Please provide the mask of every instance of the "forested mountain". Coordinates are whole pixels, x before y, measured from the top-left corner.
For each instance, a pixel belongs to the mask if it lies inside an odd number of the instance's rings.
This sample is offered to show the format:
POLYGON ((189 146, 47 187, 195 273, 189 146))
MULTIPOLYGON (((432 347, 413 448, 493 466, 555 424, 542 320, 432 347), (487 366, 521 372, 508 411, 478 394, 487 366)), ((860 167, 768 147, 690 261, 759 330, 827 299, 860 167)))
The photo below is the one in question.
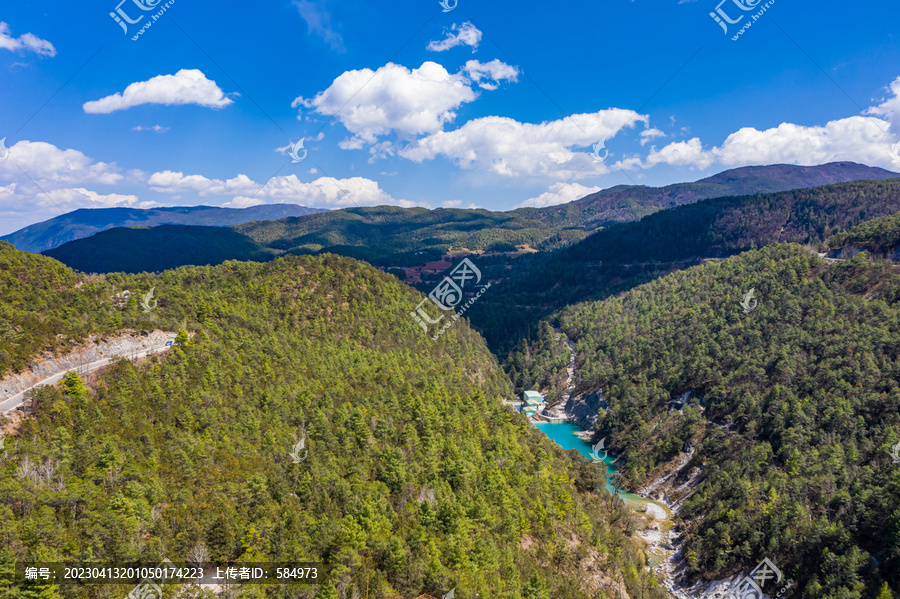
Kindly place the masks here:
POLYGON ((817 166, 799 166, 784 164, 744 167, 725 171, 696 182, 675 184, 660 188, 623 185, 601 191, 567 204, 537 209, 531 208, 517 210, 525 216, 538 219, 551 225, 569 225, 576 223, 589 229, 615 222, 633 221, 659 210, 692 203, 709 198, 778 192, 845 182, 896 178, 898 174, 883 169, 850 162, 836 162, 817 166))
POLYGON ((115 208, 79 209, 48 220, 28 226, 11 234, 0 237, 1 241, 8 241, 18 249, 36 253, 59 246, 67 242, 87 237, 108 229, 119 227, 146 227, 170 224, 223 227, 259 220, 275 219, 317 213, 324 210, 291 204, 271 204, 254 206, 242 209, 199 206, 144 209, 119 207, 115 208))
POLYGON ((378 266, 415 266, 438 260, 452 248, 482 252, 515 252, 518 244, 541 250, 551 250, 582 239, 588 234, 581 229, 568 227, 548 227, 539 221, 525 219, 514 214, 476 210, 405 208, 384 206, 373 208, 354 208, 295 218, 254 222, 225 229, 196 227, 119 228, 62 245, 45 253, 74 268, 87 272, 124 272, 158 271, 179 266, 214 264, 229 259, 263 261, 282 255, 335 253, 363 260, 378 266))
MULTIPOLYGON (((125 228, 115 236, 94 238, 49 254, 71 266, 84 270, 84 256, 110 256, 118 246, 142 243, 141 234, 130 232, 130 227, 172 224, 221 226, 234 223, 233 231, 247 236, 276 255, 334 253, 361 259, 380 267, 421 265, 438 259, 452 249, 479 252, 513 252, 518 245, 548 252, 583 240, 589 232, 610 223, 635 220, 665 208, 693 203, 706 198, 786 190, 844 181, 879 180, 898 176, 886 170, 846 162, 810 167, 779 165, 733 169, 697 182, 654 188, 642 186, 618 186, 564 205, 539 209, 524 208, 502 213, 485 210, 402 208, 387 206, 345 209, 326 212, 295 206, 271 205, 235 210, 200 207, 145 211, 130 209, 80 210, 24 229, 6 238, 20 249, 39 251, 113 227, 125 228), (301 215, 282 218, 278 211, 300 210, 301 215)), ((127 252, 111 262, 105 258, 87 269, 91 272, 137 271, 159 271, 176 266, 206 264, 197 257, 204 252, 190 251, 191 244, 212 243, 220 259, 264 259, 247 255, 248 241, 217 228, 207 235, 180 229, 183 239, 175 239, 176 228, 166 232, 167 243, 157 248, 159 263, 146 262, 137 257, 131 262, 127 252), (215 234, 221 234, 222 241, 214 241, 215 234)))
POLYGON ((120 272, 157 272, 185 265, 216 265, 228 260, 256 261, 261 262, 271 260, 279 255, 278 251, 264 247, 248 237, 229 228, 174 225, 165 225, 151 228, 117 228, 104 231, 88 238, 69 242, 59 247, 44 251, 45 255, 55 258, 72 268, 85 272, 97 273, 120 272))
POLYGON ((599 299, 710 258, 720 259, 750 249, 778 242, 792 242, 814 245, 822 251, 827 249, 826 240, 834 234, 868 220, 900 211, 900 179, 854 182, 769 194, 711 199, 655 213, 636 222, 619 224, 592 234, 583 241, 546 256, 533 256, 519 262, 509 280, 494 293, 478 303, 469 314, 479 329, 483 331, 493 348, 508 349, 513 341, 529 334, 529 327, 563 307, 582 301, 599 299))
MULTIPOLYGON (((602 391, 610 409, 600 411, 595 433, 620 457, 618 470, 634 484, 648 482, 691 447, 694 452, 676 479, 679 486, 700 468, 696 486, 680 511, 689 576, 710 580, 745 571, 766 557, 774 560, 795 585, 790 594, 797 597, 857 599, 875 597, 884 581, 900 590, 900 465, 892 463, 890 451, 900 440, 900 267, 862 255, 830 265, 799 245, 779 244, 691 268, 640 286, 619 297, 571 306, 558 315, 559 326, 577 344, 578 392, 602 391), (673 400, 689 391, 692 399, 680 410, 673 400)), ((510 364, 526 379, 538 369, 526 361, 551 354, 518 352, 510 364)))
POLYGON ((549 250, 584 238, 586 234, 577 223, 552 227, 535 218, 527 218, 515 212, 493 212, 486 210, 403 208, 383 206, 372 208, 353 208, 300 218, 288 218, 277 221, 249 223, 233 228, 266 246, 290 253, 313 253, 325 251, 358 258, 379 266, 417 265, 438 258, 451 248, 478 251, 514 251, 516 245, 529 245, 537 249, 549 250))
MULTIPOLYGON (((455 596, 524 599, 618 597, 661 599, 665 596, 643 567, 645 556, 629 539, 633 523, 625 505, 605 494, 600 467, 560 449, 499 401, 511 395, 509 382, 479 336, 461 320, 434 343, 408 315, 422 295, 369 265, 332 255, 183 268, 154 274, 83 277, 49 258, 22 253, 0 243, 0 326, 4 329, 1 373, 22 368, 27 357, 57 350, 90 333, 186 328, 171 351, 138 364, 122 360, 83 383, 76 375, 33 393, 34 412, 5 443, 8 453, 0 463, 0 595, 9 596, 8 574, 14 562, 81 560, 139 561, 183 560, 192 549, 208 551, 210 561, 244 562, 306 560, 324 562, 329 583, 294 591, 294 598, 381 597, 440 595, 455 587, 455 596), (152 287, 159 304, 146 314, 134 299, 152 287), (111 297, 125 288, 134 293, 122 309, 112 304, 111 297), (295 464, 288 453, 303 438, 307 458, 295 464)), ((60 598, 53 585, 20 589, 16 597, 60 598)))
POLYGON ((898 258, 896 252, 900 245, 900 213, 869 220, 856 226, 847 231, 836 234, 828 240, 828 246, 832 253, 837 254, 845 253, 849 250, 853 252, 863 250, 884 257, 898 258))

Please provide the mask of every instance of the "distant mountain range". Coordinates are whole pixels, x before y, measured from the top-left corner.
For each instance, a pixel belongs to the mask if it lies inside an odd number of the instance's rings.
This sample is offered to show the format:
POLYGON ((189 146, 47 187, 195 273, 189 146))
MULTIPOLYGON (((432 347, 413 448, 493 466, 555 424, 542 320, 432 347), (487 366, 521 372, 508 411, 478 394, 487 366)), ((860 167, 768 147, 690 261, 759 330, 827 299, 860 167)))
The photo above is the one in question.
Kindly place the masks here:
POLYGON ((123 208, 80 209, 43 222, 34 224, 0 238, 9 242, 19 250, 39 253, 71 241, 88 237, 100 232, 117 227, 148 227, 171 224, 217 227, 225 227, 260 220, 272 220, 318 213, 324 210, 289 204, 275 204, 254 206, 241 209, 204 206, 160 208, 149 209, 123 208))
POLYGON ((660 188, 641 186, 618 186, 603 190, 567 204, 542 208, 524 208, 514 212, 542 221, 552 226, 577 225, 592 229, 615 222, 634 221, 659 210, 678 206, 716 197, 738 196, 785 191, 853 181, 891 179, 900 175, 883 169, 850 162, 836 162, 817 166, 797 166, 784 164, 745 167, 729 170, 695 182, 675 184, 660 188))
MULTIPOLYGON (((593 233, 582 241, 557 251, 514 261, 503 285, 482 299, 466 313, 493 347, 503 347, 528 334, 529 327, 566 306, 602 299, 665 275, 710 260, 720 260, 751 249, 787 242, 809 245, 820 253, 829 250, 827 242, 834 234, 850 230, 855 232, 831 247, 838 248, 848 245, 873 246, 871 239, 886 238, 880 245, 882 252, 892 251, 892 221, 879 221, 864 228, 855 228, 861 223, 900 212, 900 178, 881 181, 859 181, 781 192, 709 199, 652 214, 636 222, 618 224, 593 233)), ((496 272, 501 265, 484 264, 483 272, 496 272)))
POLYGON ((262 246, 246 236, 236 232, 230 228, 177 225, 163 225, 156 227, 126 228, 116 228, 100 232, 88 238, 73 241, 42 253, 73 268, 86 272, 98 273, 117 272, 159 272, 188 264, 200 266, 217 265, 227 260, 266 262, 278 256, 280 252, 262 246))
MULTIPOLYGON (((376 266, 417 266, 433 261, 450 251, 502 253, 516 251, 516 246, 548 251, 576 244, 598 228, 606 227, 620 220, 633 221, 673 206, 692 204, 712 196, 745 196, 849 181, 889 179, 900 175, 882 169, 844 162, 812 167, 780 165, 734 169, 700 181, 657 188, 638 186, 612 188, 562 206, 540 209, 529 208, 503 212, 480 210, 405 208, 389 206, 345 209, 272 220, 261 218, 264 208, 282 209, 286 206, 260 206, 242 211, 245 222, 232 226, 227 233, 220 228, 205 231, 195 226, 175 226, 156 232, 122 227, 115 233, 71 241, 46 253, 72 267, 89 272, 124 272, 158 271, 182 265, 217 264, 225 260, 267 260, 280 255, 334 253, 364 260, 376 266)), ((47 238, 54 240, 63 237, 49 221, 30 228, 46 226, 47 238)), ((83 218, 76 212, 59 219, 70 217, 84 229, 83 218)), ((34 239, 33 245, 53 245, 54 241, 34 239)))

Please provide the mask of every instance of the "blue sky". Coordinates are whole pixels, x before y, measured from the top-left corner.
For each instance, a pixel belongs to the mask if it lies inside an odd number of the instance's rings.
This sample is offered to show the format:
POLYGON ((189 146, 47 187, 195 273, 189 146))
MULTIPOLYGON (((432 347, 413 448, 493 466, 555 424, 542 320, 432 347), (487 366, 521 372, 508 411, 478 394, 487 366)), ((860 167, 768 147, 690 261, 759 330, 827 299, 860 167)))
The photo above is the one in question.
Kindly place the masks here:
POLYGON ((0 14, 0 136, 9 152, 0 151, 0 235, 80 207, 204 205, 235 206, 284 202, 331 208, 385 204, 501 209, 561 203, 616 184, 660 185, 697 179, 737 166, 777 163, 816 164, 844 159, 900 171, 891 147, 900 139, 900 46, 897 36, 900 6, 888 2, 802 4, 743 0, 559 2, 550 3, 460 0, 446 13, 438 1, 269 0, 262 3, 113 0, 88 4, 52 2, 8 4, 0 14), (303 161, 291 162, 290 145, 301 140, 308 152, 303 161), (126 34, 109 14, 117 9, 133 21, 126 34), (735 23, 725 32, 709 14, 717 10, 735 23), (133 40, 155 13, 160 17, 133 40))

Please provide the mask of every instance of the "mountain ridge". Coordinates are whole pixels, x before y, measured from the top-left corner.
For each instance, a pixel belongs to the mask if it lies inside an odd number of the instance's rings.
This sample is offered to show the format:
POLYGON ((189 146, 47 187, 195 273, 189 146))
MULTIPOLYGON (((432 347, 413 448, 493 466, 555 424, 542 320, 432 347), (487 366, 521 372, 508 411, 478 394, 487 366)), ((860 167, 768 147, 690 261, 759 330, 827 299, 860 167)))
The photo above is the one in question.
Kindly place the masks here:
POLYGON ((119 227, 156 226, 174 224, 220 227, 231 226, 257 220, 267 220, 318 213, 324 210, 293 204, 273 204, 238 208, 228 208, 209 206, 180 206, 145 209, 124 207, 104 208, 81 208, 48 220, 33 224, 6 235, 0 236, 0 240, 7 241, 19 250, 37 253, 59 246, 67 242, 85 238, 109 229, 119 227))
MULTIPOLYGON (((489 241, 468 232, 483 231, 481 237, 491 236, 490 229, 507 229, 514 231, 494 240, 500 245, 555 245, 579 240, 584 233, 613 223, 633 221, 663 209, 697 202, 708 198, 777 192, 859 180, 877 180, 900 177, 898 173, 851 162, 836 162, 810 167, 781 164, 730 169, 694 182, 678 183, 658 188, 638 185, 618 185, 568 203, 541 208, 528 207, 505 211, 410 208, 383 206, 329 211, 287 204, 262 205, 241 209, 206 207, 80 209, 41 223, 37 223, 0 238, 25 251, 40 252, 116 227, 155 226, 174 224, 197 226, 231 226, 266 245, 276 241, 274 231, 281 231, 278 249, 311 254, 329 246, 347 246, 372 247, 372 233, 361 228, 388 224, 397 227, 410 226, 409 240, 422 247, 406 247, 403 252, 425 250, 440 254, 455 244, 480 250, 490 246, 489 241), (247 225, 268 222, 277 224, 247 225)), ((346 254, 371 262, 387 250, 383 247, 373 251, 346 254)))
POLYGON ((637 219, 664 208, 679 206, 717 197, 749 195, 756 193, 771 193, 832 184, 864 180, 876 180, 900 177, 900 174, 876 167, 845 161, 813 166, 800 166, 784 164, 741 167, 727 170, 694 182, 677 183, 662 187, 632 186, 617 186, 591 194, 568 204, 539 208, 524 208, 518 210, 538 212, 534 217, 549 223, 572 218, 572 212, 582 214, 585 223, 592 223, 597 226, 614 222, 626 222, 637 219))

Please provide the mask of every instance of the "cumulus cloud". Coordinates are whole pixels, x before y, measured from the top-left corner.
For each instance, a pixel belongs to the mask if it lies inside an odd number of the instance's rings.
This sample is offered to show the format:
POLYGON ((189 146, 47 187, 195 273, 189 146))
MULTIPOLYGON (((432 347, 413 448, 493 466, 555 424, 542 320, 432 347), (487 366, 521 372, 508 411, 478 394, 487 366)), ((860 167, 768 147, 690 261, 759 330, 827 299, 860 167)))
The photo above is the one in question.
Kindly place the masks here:
POLYGON ((17 38, 11 36, 11 27, 7 23, 0 21, 0 49, 5 49, 18 52, 34 52, 40 56, 53 57, 58 53, 52 43, 46 40, 40 38, 31 33, 26 33, 17 38))
POLYGON ((229 180, 210 179, 201 175, 185 175, 181 172, 167 171, 153 173, 148 180, 148 184, 151 190, 162 193, 177 194, 185 192, 195 192, 202 196, 215 195, 231 195, 248 192, 260 186, 244 174, 240 174, 229 180))
POLYGON ((417 140, 399 151, 400 155, 416 163, 444 156, 461 168, 482 170, 505 177, 533 176, 538 177, 552 177, 558 180, 587 177, 610 172, 605 163, 593 161, 586 151, 577 152, 572 148, 587 148, 597 142, 610 139, 627 126, 632 127, 639 122, 647 124, 648 117, 630 110, 614 108, 593 113, 573 115, 564 119, 534 124, 522 123, 506 117, 492 116, 475 119, 452 131, 441 131, 417 140))
POLYGON ((900 142, 900 76, 888 86, 889 97, 864 111, 864 116, 854 116, 833 120, 821 125, 810 126, 786 123, 763 130, 750 127, 744 127, 728 135, 721 145, 704 149, 702 142, 697 138, 671 143, 658 150, 654 145, 646 158, 632 157, 619 162, 616 166, 624 169, 651 168, 659 163, 703 169, 715 164, 730 168, 743 166, 785 163, 809 166, 838 161, 852 161, 897 171, 900 165, 891 155, 891 146, 900 142))
POLYGON ((751 127, 745 127, 729 135, 720 146, 704 150, 700 138, 672 143, 658 150, 654 147, 645 160, 634 159, 620 163, 621 168, 649 168, 659 164, 694 167, 704 169, 714 164, 730 167, 784 163, 810 166, 837 161, 852 161, 896 169, 899 165, 892 163, 890 152, 891 137, 885 133, 890 126, 890 122, 871 117, 855 116, 828 122, 823 126, 805 126, 787 123, 761 131, 751 127))
POLYGON ((589 187, 576 183, 568 183, 558 182, 550 186, 548 191, 536 197, 526 200, 516 207, 543 207, 567 203, 577 200, 594 193, 601 191, 604 188, 598 187, 589 187))
POLYGON ((124 206, 129 207, 149 207, 156 204, 152 202, 139 202, 138 196, 130 194, 122 194, 116 193, 102 194, 95 191, 79 187, 80 188, 60 188, 47 191, 53 204, 68 210, 73 210, 79 208, 100 208, 124 206))
POLYGON ((150 202, 140 202, 138 196, 122 193, 104 193, 88 187, 98 185, 118 185, 143 182, 145 175, 141 170, 122 171, 116 164, 95 161, 79 151, 72 149, 61 149, 50 143, 22 140, 10 147, 8 156, 0 162, 0 210, 3 234, 11 232, 29 224, 42 221, 72 210, 89 207, 131 206, 146 207, 154 204, 150 202))
MULTIPOLYGON (((23 170, 36 180, 53 184, 82 184, 87 183, 114 184, 122 182, 126 177, 115 163, 96 162, 81 152, 73 149, 63 150, 50 143, 22 140, 9 148, 9 154, 6 160, 0 161, 0 175, 10 179, 16 179, 22 176, 23 170)), ((133 171, 133 175, 139 175, 140 171, 133 171)))
POLYGON ((162 75, 154 77, 147 81, 136 82, 129 85, 123 92, 85 103, 83 107, 86 113, 97 114, 106 114, 144 104, 181 105, 194 104, 205 107, 220 109, 233 103, 216 84, 197 69, 182 69, 174 75, 162 75))
POLYGON ((155 202, 141 202, 136 195, 112 193, 105 194, 84 188, 62 188, 50 189, 38 187, 30 183, 21 185, 0 186, 0 235, 8 234, 28 225, 47 220, 68 212, 83 208, 133 207, 148 208, 155 206, 155 202))
POLYGON ((472 47, 474 52, 481 40, 483 33, 470 22, 466 22, 459 26, 453 24, 451 30, 443 40, 430 42, 427 47, 427 50, 437 52, 446 51, 455 47, 463 45, 472 47))
POLYGON ((146 208, 155 206, 155 202, 141 202, 136 195, 113 193, 106 194, 82 187, 66 188, 51 188, 43 184, 39 186, 26 179, 22 184, 13 183, 0 187, 0 235, 11 233, 27 225, 44 221, 64 213, 83 208, 133 207, 146 208))
POLYGON ((293 4, 297 9, 301 16, 307 24, 309 33, 318 36, 324 41, 333 49, 339 51, 344 51, 344 43, 342 38, 332 27, 330 13, 323 7, 321 2, 314 2, 307 0, 295 0, 293 4))
POLYGON ((466 63, 462 71, 469 79, 478 84, 481 88, 489 90, 496 90, 499 82, 504 80, 511 81, 517 81, 518 71, 516 67, 507 64, 496 59, 488 63, 482 63, 477 60, 471 60, 466 63))
POLYGON ((656 137, 664 137, 666 136, 664 132, 656 128, 648 128, 641 132, 640 137, 641 137, 640 144, 643 146, 649 141, 656 137))
POLYGON ((364 69, 344 72, 326 89, 311 99, 295 98, 292 107, 303 106, 324 115, 335 116, 355 136, 367 143, 375 143, 377 137, 395 131, 402 135, 413 136, 439 131, 445 123, 456 118, 454 110, 464 103, 473 101, 477 96, 462 74, 451 74, 441 65, 428 61, 418 68, 410 70, 400 65, 389 63, 375 71, 364 69))
POLYGON ((891 123, 891 134, 900 142, 900 77, 897 77, 889 86, 889 90, 892 96, 885 100, 880 104, 868 109, 867 114, 872 114, 884 117, 891 123))
POLYGON ((309 183, 301 182, 296 175, 274 177, 264 184, 260 184, 241 174, 229 180, 210 179, 201 175, 185 175, 181 172, 165 171, 152 174, 149 180, 150 189, 159 192, 173 194, 192 192, 204 196, 231 196, 232 200, 222 205, 233 207, 243 207, 265 203, 269 200, 296 202, 307 206, 336 207, 391 205, 406 207, 421 205, 415 202, 395 198, 380 188, 378 182, 362 177, 339 179, 321 177, 309 183))

